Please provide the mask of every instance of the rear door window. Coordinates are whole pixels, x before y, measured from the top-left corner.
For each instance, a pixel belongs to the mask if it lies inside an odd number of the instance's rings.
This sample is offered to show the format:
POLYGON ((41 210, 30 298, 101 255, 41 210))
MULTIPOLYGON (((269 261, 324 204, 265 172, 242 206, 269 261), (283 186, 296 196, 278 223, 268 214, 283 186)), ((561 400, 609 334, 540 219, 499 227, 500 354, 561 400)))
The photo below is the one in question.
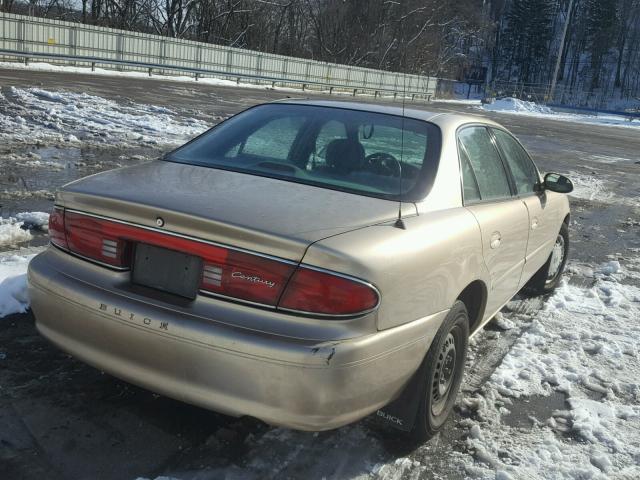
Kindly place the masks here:
POLYGON ((498 144, 501 148, 513 176, 518 194, 524 195, 533 193, 535 190, 535 186, 539 181, 538 173, 530 157, 518 141, 509 134, 501 130, 496 129, 492 129, 498 144))
POLYGON ((463 184, 463 196, 465 203, 474 203, 480 201, 481 199, 480 193, 477 181, 475 177, 475 174, 471 166, 469 159, 463 146, 458 142, 459 153, 460 157, 460 165, 462 170, 463 184))
POLYGON ((506 171, 498 152, 486 128, 482 126, 466 127, 458 133, 458 138, 468 159, 476 179, 481 199, 482 201, 502 199, 511 197, 511 191, 506 171))

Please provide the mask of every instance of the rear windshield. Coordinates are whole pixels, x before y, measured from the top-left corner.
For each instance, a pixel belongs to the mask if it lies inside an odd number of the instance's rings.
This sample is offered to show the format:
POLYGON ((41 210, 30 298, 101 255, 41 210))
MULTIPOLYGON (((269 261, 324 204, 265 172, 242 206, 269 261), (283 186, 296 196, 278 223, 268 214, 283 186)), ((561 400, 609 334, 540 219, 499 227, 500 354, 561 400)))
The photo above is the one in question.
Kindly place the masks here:
POLYGON ((252 108, 231 118, 168 155, 166 160, 248 173, 383 198, 415 200, 424 195, 431 184, 437 167, 440 137, 439 129, 430 123, 399 116, 329 107, 285 104, 270 104, 252 108))

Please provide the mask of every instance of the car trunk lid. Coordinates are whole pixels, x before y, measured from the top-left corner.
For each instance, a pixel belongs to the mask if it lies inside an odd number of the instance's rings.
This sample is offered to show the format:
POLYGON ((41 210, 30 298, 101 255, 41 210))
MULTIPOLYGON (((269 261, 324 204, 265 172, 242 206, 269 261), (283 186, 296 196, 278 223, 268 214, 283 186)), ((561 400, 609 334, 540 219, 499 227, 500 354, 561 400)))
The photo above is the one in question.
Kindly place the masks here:
MULTIPOLYGON (((295 261, 301 260, 308 245, 323 238, 394 219, 399 205, 395 202, 265 177, 198 166, 162 161, 154 161, 145 164, 103 172, 68 184, 58 193, 57 202, 66 208, 117 219, 122 221, 232 246, 295 261)), ((416 214, 414 204, 403 204, 403 215, 416 214)))

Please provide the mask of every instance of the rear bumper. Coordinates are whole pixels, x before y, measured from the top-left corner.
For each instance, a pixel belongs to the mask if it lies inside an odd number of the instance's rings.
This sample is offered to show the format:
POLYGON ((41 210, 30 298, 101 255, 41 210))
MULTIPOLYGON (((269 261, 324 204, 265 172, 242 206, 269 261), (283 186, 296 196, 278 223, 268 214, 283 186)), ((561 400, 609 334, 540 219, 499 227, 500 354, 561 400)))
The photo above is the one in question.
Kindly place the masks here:
MULTIPOLYGON (((306 430, 328 430, 356 421, 388 403, 396 397, 418 367, 446 313, 441 312, 400 327, 357 337, 332 341, 295 338, 234 326, 215 316, 194 315, 182 309, 145 301, 135 295, 97 286, 95 278, 105 270, 51 248, 32 260, 29 267, 29 290, 38 331, 58 347, 89 364, 130 382, 176 399, 235 416, 250 415, 271 424, 306 430), (86 279, 77 275, 78 271, 88 271, 86 279)), ((248 314, 255 315, 256 308, 233 305, 234 310, 246 308, 248 314)), ((221 302, 223 309, 229 303, 208 298, 207 302, 221 302)))

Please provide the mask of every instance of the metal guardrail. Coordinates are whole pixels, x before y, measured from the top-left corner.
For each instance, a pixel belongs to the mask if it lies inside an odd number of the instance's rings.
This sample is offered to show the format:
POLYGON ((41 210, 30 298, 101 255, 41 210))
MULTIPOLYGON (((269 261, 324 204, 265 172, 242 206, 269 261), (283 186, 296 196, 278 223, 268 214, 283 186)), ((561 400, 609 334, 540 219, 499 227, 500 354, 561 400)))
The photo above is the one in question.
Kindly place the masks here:
POLYGON ((161 65, 142 62, 136 62, 120 60, 103 59, 94 57, 75 56, 54 54, 30 53, 17 52, 10 50, 0 49, 0 54, 25 59, 25 63, 34 58, 48 59, 75 62, 83 62, 90 63, 93 71, 96 65, 117 65, 148 69, 149 76, 152 76, 153 70, 162 71, 171 71, 193 73, 196 81, 203 75, 229 77, 237 79, 238 84, 242 78, 271 82, 274 87, 276 83, 296 84, 301 85, 303 91, 309 86, 317 86, 328 90, 331 94, 333 89, 352 90, 354 96, 359 92, 374 92, 374 96, 384 93, 391 93, 395 97, 400 93, 413 99, 422 97, 430 101, 433 93, 407 91, 399 92, 395 90, 369 87, 354 88, 353 86, 333 83, 325 83, 308 80, 285 79, 267 76, 244 73, 202 69, 163 64, 161 65))
POLYGON ((435 96, 437 78, 370 69, 284 56, 160 36, 48 19, 17 15, 0 12, 0 56, 30 60, 50 60, 57 62, 91 65, 93 69, 98 64, 113 68, 162 73, 167 71, 194 74, 196 78, 208 76, 251 80, 258 83, 267 83, 306 88, 316 88, 347 91, 353 94, 371 92, 375 95, 409 95, 413 98, 430 98, 435 96))

